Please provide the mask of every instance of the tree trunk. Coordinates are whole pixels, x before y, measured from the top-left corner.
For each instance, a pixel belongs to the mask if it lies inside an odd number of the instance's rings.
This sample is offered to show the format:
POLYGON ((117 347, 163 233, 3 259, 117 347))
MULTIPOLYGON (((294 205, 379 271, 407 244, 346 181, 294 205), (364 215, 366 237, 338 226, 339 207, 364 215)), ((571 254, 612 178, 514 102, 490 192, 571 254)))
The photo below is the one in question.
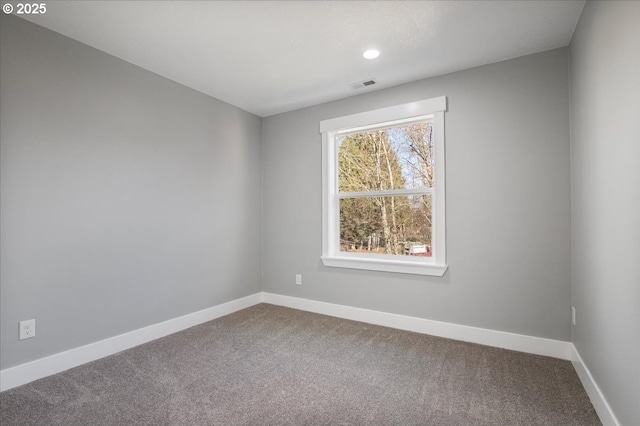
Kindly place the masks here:
MULTIPOLYGON (((392 232, 391 238, 392 252, 394 254, 398 254, 398 245, 397 227, 396 214, 395 197, 391 197, 391 210, 392 232)), ((388 141, 380 135, 380 142, 383 149, 384 153, 389 180, 390 189, 395 189, 394 184, 394 180, 388 150, 388 141)))
MULTIPOLYGON (((391 241, 391 231, 389 225, 387 214, 386 203, 385 197, 380 197, 381 215, 383 230, 383 234, 385 242, 385 253, 392 254, 392 249, 390 245, 391 241)), ((378 190, 384 190, 382 175, 382 165, 381 152, 378 139, 377 141, 375 137, 373 139, 376 158, 376 171, 378 186, 378 190)))

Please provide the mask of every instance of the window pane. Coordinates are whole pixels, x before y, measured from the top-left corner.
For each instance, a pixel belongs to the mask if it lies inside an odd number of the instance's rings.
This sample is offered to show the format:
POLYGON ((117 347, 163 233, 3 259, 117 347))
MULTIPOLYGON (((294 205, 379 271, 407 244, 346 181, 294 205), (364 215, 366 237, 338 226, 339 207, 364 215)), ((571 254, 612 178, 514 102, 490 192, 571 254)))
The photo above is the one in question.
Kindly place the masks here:
POLYGON ((340 200, 340 251, 419 256, 430 257, 432 253, 431 249, 432 223, 432 202, 431 195, 410 195, 412 196, 345 198, 340 200))
POLYGON ((398 189, 412 189, 434 187, 434 173, 433 160, 434 156, 433 121, 429 120, 422 123, 337 136, 338 156, 338 172, 339 192, 359 192, 398 189))

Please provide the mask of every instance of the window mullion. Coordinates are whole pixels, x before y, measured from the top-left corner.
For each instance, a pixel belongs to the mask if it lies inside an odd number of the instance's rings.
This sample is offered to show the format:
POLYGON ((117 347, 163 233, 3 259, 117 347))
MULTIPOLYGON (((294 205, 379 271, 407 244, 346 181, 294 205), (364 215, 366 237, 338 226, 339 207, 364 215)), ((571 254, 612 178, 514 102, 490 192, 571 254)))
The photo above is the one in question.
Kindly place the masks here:
POLYGON ((433 194, 434 191, 433 188, 419 188, 417 189, 407 189, 387 190, 375 191, 353 192, 340 192, 338 195, 339 199, 351 198, 355 198, 378 197, 383 196, 387 197, 391 196, 405 196, 416 195, 433 194))

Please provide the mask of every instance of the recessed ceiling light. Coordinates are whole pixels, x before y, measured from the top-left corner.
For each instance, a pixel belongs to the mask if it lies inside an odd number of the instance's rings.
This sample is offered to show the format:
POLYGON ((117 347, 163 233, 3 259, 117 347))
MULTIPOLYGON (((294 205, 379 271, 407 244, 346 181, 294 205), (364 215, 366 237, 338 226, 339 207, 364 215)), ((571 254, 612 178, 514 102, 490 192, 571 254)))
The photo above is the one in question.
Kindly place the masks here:
POLYGON ((367 59, 373 59, 377 58, 380 54, 379 50, 371 49, 369 50, 368 50, 363 53, 363 57, 367 59))

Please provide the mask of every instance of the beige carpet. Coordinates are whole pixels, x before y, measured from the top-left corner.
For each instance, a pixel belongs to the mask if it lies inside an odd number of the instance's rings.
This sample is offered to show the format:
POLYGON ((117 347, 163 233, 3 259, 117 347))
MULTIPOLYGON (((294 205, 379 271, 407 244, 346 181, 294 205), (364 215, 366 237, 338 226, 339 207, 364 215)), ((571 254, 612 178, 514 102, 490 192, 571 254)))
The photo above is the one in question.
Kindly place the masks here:
POLYGON ((264 304, 256 306, 135 348, 0 394, 0 425, 106 425, 110 424, 197 425, 563 425, 600 425, 599 420, 570 362, 407 332, 264 304))

